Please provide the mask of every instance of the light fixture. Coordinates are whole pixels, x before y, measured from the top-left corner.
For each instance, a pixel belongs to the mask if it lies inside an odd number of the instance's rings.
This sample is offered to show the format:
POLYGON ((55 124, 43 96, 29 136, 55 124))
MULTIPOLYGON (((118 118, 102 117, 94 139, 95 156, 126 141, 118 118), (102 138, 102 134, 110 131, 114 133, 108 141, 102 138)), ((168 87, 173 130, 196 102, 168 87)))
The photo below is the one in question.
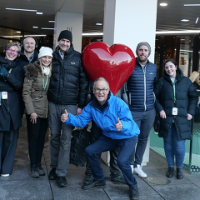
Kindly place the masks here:
POLYGON ((167 3, 159 3, 161 4, 159 5, 164 7, 168 5, 167 3))
POLYGON ((12 35, 10 36, 2 36, 0 37, 9 38, 13 38, 24 37, 28 36, 33 37, 46 37, 46 35, 23 35, 25 36, 19 35, 12 35))
POLYGON ((176 50, 175 48, 174 50, 176 50))
POLYGON ((55 21, 49 21, 49 23, 55 23, 55 21))
POLYGON ((199 19, 199 17, 197 17, 195 23, 196 25, 198 23, 199 19))
POLYGON ((33 28, 37 29, 39 27, 37 26, 33 26, 33 28))
POLYGON ((16 33, 21 33, 21 31, 16 31, 16 33))
POLYGON ((97 33, 93 32, 95 33, 82 33, 83 36, 95 36, 93 35, 100 36, 104 34, 101 32, 95 32, 97 33))
POLYGON ((49 28, 43 27, 40 29, 43 29, 54 30, 54 28, 49 28))
POLYGON ((103 24, 101 23, 97 23, 95 24, 101 26, 103 24))
POLYGON ((184 39, 179 39, 182 40, 186 40, 184 39))
POLYGON ((190 20, 186 19, 183 19, 180 21, 184 22, 188 22, 190 20))
POLYGON ((11 10, 22 11, 35 12, 37 12, 37 10, 33 10, 25 9, 11 8, 6 8, 7 10, 11 10))
POLYGON ((36 14, 41 15, 44 13, 42 12, 36 12, 36 14))
POLYGON ((156 31, 157 36, 158 35, 167 34, 183 34, 196 33, 200 33, 200 30, 183 30, 181 31, 156 31))
POLYGON ((200 6, 200 4, 184 4, 184 6, 200 6))

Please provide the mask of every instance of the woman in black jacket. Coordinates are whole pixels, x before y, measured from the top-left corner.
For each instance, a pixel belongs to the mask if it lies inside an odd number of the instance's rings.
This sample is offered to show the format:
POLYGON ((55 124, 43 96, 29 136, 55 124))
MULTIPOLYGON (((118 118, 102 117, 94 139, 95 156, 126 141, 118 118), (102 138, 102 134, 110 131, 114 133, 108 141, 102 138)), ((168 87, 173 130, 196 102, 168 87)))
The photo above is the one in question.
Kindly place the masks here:
POLYGON ((0 57, 0 148, 0 168, 1 176, 8 177, 12 172, 17 142, 18 135, 18 131, 22 124, 21 120, 20 107, 20 102, 18 90, 22 88, 23 84, 23 69, 16 64, 16 59, 19 54, 21 49, 18 43, 12 42, 6 45, 3 51, 5 55, 0 57))
POLYGON ((183 174, 182 170, 185 153, 185 139, 191 139, 192 127, 192 123, 191 119, 194 117, 197 101, 197 94, 194 86, 190 80, 186 77, 184 77, 182 72, 177 66, 176 61, 172 59, 167 59, 164 63, 165 72, 162 80, 161 78, 157 83, 154 90, 156 97, 156 109, 160 116, 160 126, 159 137, 164 137, 164 148, 168 165, 168 170, 166 176, 170 178, 173 176, 174 164, 174 155, 176 159, 177 173, 177 178, 179 179, 183 178, 183 174))

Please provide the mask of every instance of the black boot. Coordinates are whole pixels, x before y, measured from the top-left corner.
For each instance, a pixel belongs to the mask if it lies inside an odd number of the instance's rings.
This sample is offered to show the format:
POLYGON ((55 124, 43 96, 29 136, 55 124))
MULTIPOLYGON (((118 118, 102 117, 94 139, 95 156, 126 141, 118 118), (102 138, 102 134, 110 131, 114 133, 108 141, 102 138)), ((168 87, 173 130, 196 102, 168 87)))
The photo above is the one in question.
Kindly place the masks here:
POLYGON ((173 167, 168 167, 168 172, 167 170, 166 176, 169 178, 173 177, 173 173, 174 169, 173 167))
POLYGON ((49 178, 49 180, 56 180, 57 179, 56 168, 52 168, 48 176, 49 178))
POLYGON ((183 173, 182 168, 177 168, 177 177, 176 175, 177 179, 182 179, 183 177, 183 173))
POLYGON ((84 181, 84 185, 88 185, 92 183, 94 181, 94 177, 93 174, 87 174, 84 181))
POLYGON ((67 185, 67 181, 65 177, 63 176, 58 176, 57 181, 57 185, 60 187, 66 187, 67 185))
POLYGON ((129 187, 129 192, 130 198, 131 200, 135 200, 139 198, 139 196, 138 187, 136 186, 134 187, 129 187))
POLYGON ((104 179, 100 181, 96 181, 94 180, 91 184, 87 185, 83 185, 82 188, 82 189, 86 190, 98 188, 105 188, 106 187, 106 183, 105 179, 104 179))
POLYGON ((40 162, 37 166, 38 172, 39 172, 39 176, 44 176, 45 174, 45 172, 43 168, 42 167, 41 163, 40 162))

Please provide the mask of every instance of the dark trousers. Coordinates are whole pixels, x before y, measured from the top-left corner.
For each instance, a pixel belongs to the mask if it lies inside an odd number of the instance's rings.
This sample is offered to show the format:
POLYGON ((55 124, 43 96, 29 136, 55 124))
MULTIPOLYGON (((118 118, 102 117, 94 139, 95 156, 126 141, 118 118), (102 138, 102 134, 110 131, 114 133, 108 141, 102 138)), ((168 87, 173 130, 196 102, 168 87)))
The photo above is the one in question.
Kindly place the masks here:
MULTIPOLYGON (((110 151, 110 166, 111 178, 115 178, 116 177, 121 176, 121 171, 118 166, 117 163, 117 159, 119 151, 119 148, 117 148, 115 149, 110 151)), ((97 140, 98 140, 99 137, 102 136, 102 129, 99 128, 93 120, 92 122, 92 126, 90 136, 90 144, 92 144, 97 140)), ((90 175, 92 172, 89 164, 87 161, 86 167, 86 171, 85 173, 86 175, 90 175)), ((99 160, 101 157, 101 153, 99 156, 99 160)))
POLYGON ((151 128, 152 128, 156 113, 155 109, 151 109, 153 110, 143 112, 139 112, 131 111, 133 118, 133 119, 138 126, 140 130, 140 134, 138 136, 138 141, 136 149, 136 151, 134 150, 131 155, 130 158, 130 164, 133 165, 135 166, 133 167, 137 167, 137 164, 141 165, 143 158, 144 153, 147 145, 147 143, 151 128), (134 162, 134 158, 135 156, 135 160, 134 162))
POLYGON ((42 155, 44 146, 45 136, 48 126, 48 119, 46 118, 37 118, 37 122, 36 124, 32 124, 32 122, 30 122, 30 117, 28 114, 26 118, 27 119, 28 137, 28 142, 29 152, 30 162, 31 166, 40 164, 41 162, 42 155))
POLYGON ((0 131, 0 168, 1 174, 10 174, 12 173, 14 161, 16 149, 18 136, 18 130, 14 130, 12 124, 11 122, 11 124, 10 131, 0 131))
POLYGON ((135 137, 124 139, 112 139, 102 135, 97 141, 87 147, 85 151, 86 153, 87 159, 91 168, 94 178, 96 181, 100 181, 104 179, 103 171, 100 164, 99 155, 103 152, 112 150, 118 147, 120 148, 117 160, 117 163, 123 174, 126 181, 129 186, 133 187, 137 185, 136 179, 134 177, 132 173, 131 167, 129 162, 129 158, 137 142, 137 137, 135 137))

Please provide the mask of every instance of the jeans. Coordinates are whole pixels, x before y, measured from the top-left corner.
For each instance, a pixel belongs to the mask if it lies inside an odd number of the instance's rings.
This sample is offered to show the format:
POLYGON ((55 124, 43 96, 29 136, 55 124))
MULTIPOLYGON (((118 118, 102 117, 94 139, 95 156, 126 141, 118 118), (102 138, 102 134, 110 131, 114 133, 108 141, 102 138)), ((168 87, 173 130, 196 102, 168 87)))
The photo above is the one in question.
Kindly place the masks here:
POLYGON ((167 161, 169 167, 174 167, 174 155, 176 159, 176 162, 177 168, 181 168, 183 167, 183 163, 185 154, 185 140, 178 140, 178 138, 176 128, 174 123, 172 123, 172 125, 169 131, 168 137, 166 138, 164 138, 164 148, 167 161))
POLYGON ((133 151, 130 157, 130 164, 133 165, 135 166, 133 167, 137 167, 137 164, 141 165, 143 157, 146 147, 147 143, 151 128, 152 128, 156 113, 155 109, 154 109, 147 111, 143 112, 139 112, 131 111, 133 118, 133 119, 138 126, 140 130, 140 134, 138 136, 138 141, 136 149, 136 151, 133 151), (134 158, 135 156, 135 160, 134 162, 134 158))
POLYGON ((131 167, 129 163, 129 158, 132 151, 135 147, 137 141, 137 137, 136 136, 131 138, 123 139, 112 139, 102 135, 97 141, 87 147, 85 151, 86 153, 87 159, 91 168, 94 178, 96 181, 100 181, 104 179, 105 179, 102 169, 100 165, 99 155, 103 152, 112 150, 116 148, 116 147, 120 147, 119 154, 118 153, 117 163, 122 172, 124 177, 126 181, 129 186, 133 187, 137 186, 137 182, 132 173, 131 167))

